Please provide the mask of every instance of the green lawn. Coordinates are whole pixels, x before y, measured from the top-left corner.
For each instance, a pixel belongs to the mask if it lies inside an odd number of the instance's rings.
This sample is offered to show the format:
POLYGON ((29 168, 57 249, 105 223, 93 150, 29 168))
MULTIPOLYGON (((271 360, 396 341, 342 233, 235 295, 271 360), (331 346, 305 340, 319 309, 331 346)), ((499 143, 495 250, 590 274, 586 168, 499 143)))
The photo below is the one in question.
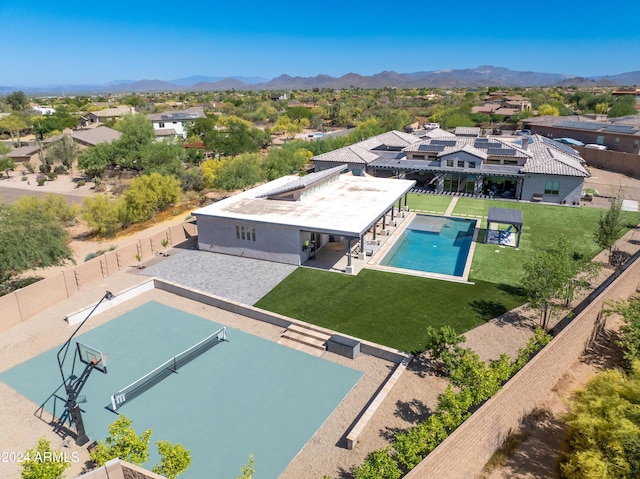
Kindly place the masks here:
POLYGON ((433 212, 443 215, 452 200, 452 197, 448 196, 442 196, 427 194, 409 194, 407 204, 411 210, 433 212))
MULTIPOLYGON (((486 219, 481 220, 481 229, 472 264, 470 280, 482 280, 515 286, 519 284, 522 274, 521 264, 524 259, 530 257, 535 251, 552 247, 560 234, 564 234, 576 252, 590 258, 594 257, 601 250, 594 241, 593 234, 598 225, 598 220, 605 210, 585 207, 580 208, 501 201, 483 200, 468 198, 460 198, 453 212, 455 215, 472 216, 486 216, 489 207, 521 209, 523 218, 523 232, 519 249, 483 244, 486 225, 486 219)), ((623 218, 628 229, 640 223, 640 212, 623 212, 623 218)), ((506 228, 505 224, 500 228, 506 228)))
MULTIPOLYGON (((577 253, 593 257, 599 250, 592 237, 602 210, 591 208, 575 208, 535 204, 459 198, 453 214, 468 216, 486 216, 489 206, 522 209, 524 226, 520 249, 483 244, 483 228, 475 251, 470 278, 474 285, 463 284, 364 269, 356 277, 300 267, 255 305, 258 307, 406 351, 421 351, 424 346, 424 331, 427 325, 438 327, 451 324, 458 332, 465 332, 497 316, 522 304, 524 300, 517 288, 522 276, 521 262, 536 251, 554 245, 559 234, 564 233, 577 253)), ((409 195, 408 203, 411 209, 444 212, 452 198, 429 195, 409 195)), ((640 223, 640 213, 623 212, 628 228, 640 223)), ((481 220, 480 228, 486 227, 486 220, 481 220)))
POLYGON ((427 325, 438 327, 450 325, 460 332, 467 331, 521 304, 524 300, 514 289, 491 283, 479 281, 472 285, 364 269, 356 276, 345 275, 306 268, 299 268, 259 301, 255 306, 348 334, 406 351, 422 351, 424 347, 424 331, 427 325))

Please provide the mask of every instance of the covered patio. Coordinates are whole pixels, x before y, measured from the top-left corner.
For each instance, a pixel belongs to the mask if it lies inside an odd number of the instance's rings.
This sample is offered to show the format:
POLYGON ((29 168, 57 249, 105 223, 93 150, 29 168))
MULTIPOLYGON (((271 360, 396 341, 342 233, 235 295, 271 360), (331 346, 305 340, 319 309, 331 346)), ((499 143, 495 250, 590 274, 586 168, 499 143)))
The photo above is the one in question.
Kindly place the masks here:
POLYGON ((485 243, 498 244, 519 248, 523 224, 522 215, 522 211, 518 209, 512 209, 491 207, 488 209, 487 226, 485 237, 485 243), (499 225, 508 225, 507 229, 503 230, 499 230, 499 225), (492 230, 492 225, 496 225, 496 229, 492 230))

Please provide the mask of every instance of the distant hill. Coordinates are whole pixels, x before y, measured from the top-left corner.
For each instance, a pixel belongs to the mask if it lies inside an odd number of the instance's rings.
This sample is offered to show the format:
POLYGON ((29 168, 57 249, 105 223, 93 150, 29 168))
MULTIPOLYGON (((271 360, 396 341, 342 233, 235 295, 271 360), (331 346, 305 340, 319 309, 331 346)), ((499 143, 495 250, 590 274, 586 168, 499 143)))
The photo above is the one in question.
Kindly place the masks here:
POLYGON ((98 85, 65 85, 34 87, 0 86, 0 94, 7 94, 19 90, 32 94, 135 92, 181 91, 264 90, 299 90, 317 88, 380 88, 387 87, 410 88, 473 88, 493 86, 504 87, 532 87, 565 86, 597 87, 608 86, 629 86, 640 85, 640 71, 631 72, 607 76, 582 77, 553 73, 543 73, 528 71, 514 71, 506 68, 486 65, 471 69, 460 69, 399 73, 392 71, 385 71, 369 76, 352 73, 337 77, 322 74, 312 77, 291 76, 284 74, 270 80, 257 77, 214 77, 197 75, 170 81, 152 80, 131 81, 127 80, 98 85))

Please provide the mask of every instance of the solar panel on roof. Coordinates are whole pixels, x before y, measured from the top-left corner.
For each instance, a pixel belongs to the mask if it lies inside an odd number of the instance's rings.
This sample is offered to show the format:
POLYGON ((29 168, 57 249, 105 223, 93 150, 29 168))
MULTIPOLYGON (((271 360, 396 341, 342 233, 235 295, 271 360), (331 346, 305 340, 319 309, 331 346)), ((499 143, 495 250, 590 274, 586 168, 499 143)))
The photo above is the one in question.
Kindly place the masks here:
POLYGON ((541 137, 542 141, 547 145, 560 150, 566 153, 570 154, 574 156, 576 155, 576 152, 571 147, 567 145, 547 138, 541 137))
POLYGON ((444 150, 445 146, 443 145, 423 144, 424 145, 419 145, 418 149, 419 151, 440 152, 444 150))
POLYGON ((509 148, 489 148, 488 150, 488 154, 490 155, 511 156, 516 156, 516 150, 509 148))
POLYGON ((569 121, 563 121, 556 124, 555 126, 560 127, 579 129, 588 130, 593 131, 598 130, 608 125, 605 124, 593 122, 575 121, 567 120, 569 121))
POLYGON ((607 125, 604 129, 604 131, 619 133, 633 134, 639 132, 638 128, 632 126, 624 125, 607 125))
POLYGON ((457 140, 455 140, 435 139, 431 141, 431 144, 435 145, 450 146, 455 146, 457 142, 457 140))

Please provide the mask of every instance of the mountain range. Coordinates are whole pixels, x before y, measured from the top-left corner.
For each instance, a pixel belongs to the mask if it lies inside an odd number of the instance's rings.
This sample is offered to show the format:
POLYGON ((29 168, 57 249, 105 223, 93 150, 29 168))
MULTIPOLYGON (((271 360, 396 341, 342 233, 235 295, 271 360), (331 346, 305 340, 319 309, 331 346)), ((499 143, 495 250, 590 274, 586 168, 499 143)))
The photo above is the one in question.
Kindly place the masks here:
POLYGON ((481 66, 473 69, 457 69, 401 73, 385 71, 369 76, 352 73, 337 77, 322 74, 312 77, 291 76, 284 74, 270 80, 258 77, 215 77, 198 75, 169 81, 155 80, 122 80, 100 85, 51 85, 39 87, 0 86, 0 94, 6 94, 19 90, 32 94, 57 93, 120 93, 177 91, 272 90, 300 90, 318 88, 344 89, 353 87, 372 89, 388 87, 407 88, 473 88, 493 86, 508 87, 527 87, 572 86, 583 87, 630 86, 640 84, 640 71, 604 76, 582 77, 553 73, 543 73, 528 71, 514 71, 503 67, 481 66))

